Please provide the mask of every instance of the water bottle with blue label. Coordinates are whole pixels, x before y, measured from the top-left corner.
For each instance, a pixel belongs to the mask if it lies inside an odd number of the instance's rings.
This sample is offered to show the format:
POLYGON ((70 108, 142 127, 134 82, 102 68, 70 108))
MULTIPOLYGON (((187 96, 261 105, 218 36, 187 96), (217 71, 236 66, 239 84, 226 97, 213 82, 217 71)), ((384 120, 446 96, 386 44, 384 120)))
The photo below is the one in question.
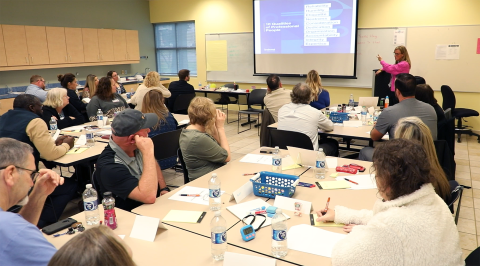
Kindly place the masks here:
POLYGON ((363 105, 361 112, 361 117, 362 125, 366 125, 367 123, 367 108, 364 106, 363 105))
POLYGON ((281 258, 286 256, 288 252, 287 237, 287 229, 286 218, 283 214, 281 209, 277 207, 276 213, 273 217, 271 221, 272 229, 272 253, 274 257, 281 258))
POLYGON ((227 249, 227 242, 226 225, 226 221, 221 215, 221 211, 215 211, 215 215, 210 224, 211 230, 211 249, 212 255, 214 260, 218 261, 224 259, 224 255, 227 249))
POLYGON ((319 148, 316 159, 316 164, 314 170, 315 174, 315 178, 319 179, 323 179, 325 178, 326 162, 326 156, 324 152, 323 153, 323 148, 319 148))
POLYGON ((58 128, 57 124, 57 120, 52 116, 49 123, 50 127, 50 130, 57 130, 58 128))
POLYGON ((209 204, 210 210, 217 211, 221 209, 221 187, 220 189, 221 182, 220 180, 215 173, 212 173, 212 177, 210 178, 208 182, 209 182, 208 187, 209 185, 209 204))
POLYGON ((282 171, 282 158, 281 158, 279 153, 275 154, 274 154, 272 158, 272 171, 277 173, 281 173, 282 171))
POLYGON ((100 126, 100 128, 104 126, 103 117, 103 113, 101 109, 98 109, 96 116, 97 120, 97 124, 99 128, 100 126))
POLYGON ((85 218, 87 225, 98 225, 99 223, 98 199, 97 193, 95 189, 94 188, 93 189, 91 184, 87 184, 86 189, 83 193, 83 200, 84 206, 85 218))
POLYGON ((93 147, 95 144, 94 134, 94 130, 90 127, 86 127, 85 129, 86 135, 86 146, 89 147, 93 147))

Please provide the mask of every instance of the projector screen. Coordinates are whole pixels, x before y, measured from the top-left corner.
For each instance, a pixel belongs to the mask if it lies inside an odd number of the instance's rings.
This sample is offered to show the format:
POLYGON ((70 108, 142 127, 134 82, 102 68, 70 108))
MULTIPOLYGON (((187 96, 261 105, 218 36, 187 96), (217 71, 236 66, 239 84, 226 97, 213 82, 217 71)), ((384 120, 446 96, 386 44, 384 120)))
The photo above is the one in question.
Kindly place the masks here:
POLYGON ((312 69, 317 70, 322 77, 339 78, 355 78, 358 0, 253 0, 254 9, 254 75, 266 75, 274 73, 283 76, 304 76, 312 69))

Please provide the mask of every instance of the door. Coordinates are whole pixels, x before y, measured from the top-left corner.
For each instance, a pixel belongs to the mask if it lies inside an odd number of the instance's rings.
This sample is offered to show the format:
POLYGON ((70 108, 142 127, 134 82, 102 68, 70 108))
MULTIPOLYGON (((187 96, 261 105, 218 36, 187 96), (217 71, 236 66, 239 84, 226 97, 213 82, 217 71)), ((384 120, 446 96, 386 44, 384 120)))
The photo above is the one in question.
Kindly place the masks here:
POLYGON ((134 30, 126 30, 126 34, 127 52, 128 60, 133 60, 138 61, 140 60, 139 45, 138 31, 134 30))
POLYGON ((84 54, 84 61, 87 62, 100 62, 99 48, 98 37, 98 29, 82 28, 82 38, 84 54))
POLYGON ((26 39, 30 65, 42 65, 49 64, 50 61, 46 35, 46 31, 45 26, 25 26, 26 39))
POLYGON ((65 35, 65 31, 63 27, 46 27, 48 48, 50 60, 50 64, 56 64, 67 63, 68 61, 66 47, 65 35))
POLYGON ((27 44, 26 40, 25 31, 25 26, 21 25, 2 25, 5 48, 5 52, 8 66, 16 66, 29 65, 27 44))
POLYGON ((125 34, 125 30, 114 30, 113 33, 113 41, 114 55, 115 61, 126 61, 127 59, 126 38, 125 34))
POLYGON ((98 29, 99 50, 100 52, 100 61, 115 61, 113 49, 113 30, 109 29, 98 29))
POLYGON ((83 38, 82 33, 82 29, 80 28, 65 28, 65 35, 67 52, 68 60, 69 63, 80 63, 85 62, 84 55, 83 38))
POLYGON ((0 24, 0 66, 7 66, 7 61, 6 57, 4 41, 3 34, 2 26, 0 24))

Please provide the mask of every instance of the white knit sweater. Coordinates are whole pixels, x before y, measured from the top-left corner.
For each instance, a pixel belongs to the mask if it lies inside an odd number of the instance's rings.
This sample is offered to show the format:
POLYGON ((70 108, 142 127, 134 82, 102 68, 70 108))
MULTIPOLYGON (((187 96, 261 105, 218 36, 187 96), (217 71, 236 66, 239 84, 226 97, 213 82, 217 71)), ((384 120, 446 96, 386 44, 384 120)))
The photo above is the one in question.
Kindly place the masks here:
POLYGON ((359 265, 398 266, 450 266, 465 265, 462 259, 462 252, 459 245, 459 235, 451 213, 445 203, 435 192, 432 184, 425 184, 418 190, 411 194, 389 201, 378 200, 375 204, 373 210, 353 210, 340 206, 335 207, 335 223, 357 224, 348 236, 336 244, 332 253, 332 266, 341 266, 359 265))

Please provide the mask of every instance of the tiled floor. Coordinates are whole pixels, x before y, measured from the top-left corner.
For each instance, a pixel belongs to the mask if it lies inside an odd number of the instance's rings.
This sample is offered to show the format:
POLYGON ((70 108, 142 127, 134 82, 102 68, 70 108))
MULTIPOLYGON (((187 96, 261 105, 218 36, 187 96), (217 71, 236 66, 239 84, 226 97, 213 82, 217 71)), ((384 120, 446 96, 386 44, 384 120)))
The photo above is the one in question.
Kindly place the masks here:
MULTIPOLYGON (((480 245, 480 143, 478 143, 476 137, 467 137, 463 136, 461 143, 455 143, 455 160, 457 164, 456 180, 461 184, 472 187, 472 189, 465 189, 463 195, 461 203, 461 209, 458 224, 458 229, 460 237, 460 244, 463 251, 464 258, 472 251, 480 245)), ((225 130, 232 154, 232 160, 240 158, 249 152, 260 147, 258 132, 256 128, 237 134, 237 122, 225 124, 225 130)), ((179 186, 183 185, 183 174, 172 169, 163 170, 164 178, 169 186, 179 186)), ((77 198, 68 205, 62 217, 68 217, 77 213, 77 202, 81 199, 77 198)), ((232 121, 236 119, 237 115, 235 111, 230 110, 229 115, 229 120, 232 121)), ((240 129, 245 129, 249 126, 247 126, 240 129)), ((65 167, 62 172, 65 174, 65 167)))

